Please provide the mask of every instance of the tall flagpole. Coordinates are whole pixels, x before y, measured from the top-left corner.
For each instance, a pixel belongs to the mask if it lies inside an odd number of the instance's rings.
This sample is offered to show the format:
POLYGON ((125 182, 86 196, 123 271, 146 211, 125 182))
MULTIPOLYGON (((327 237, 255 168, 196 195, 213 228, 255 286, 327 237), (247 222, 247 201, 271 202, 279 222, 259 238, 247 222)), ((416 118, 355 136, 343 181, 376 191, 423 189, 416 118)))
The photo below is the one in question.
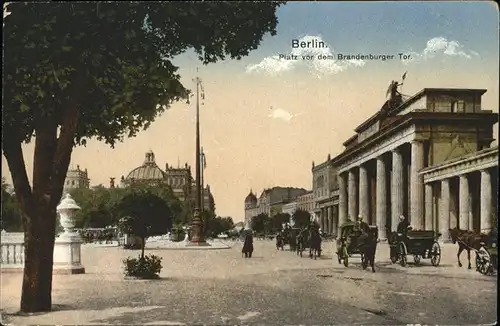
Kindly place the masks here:
POLYGON ((205 209, 205 205, 204 201, 205 197, 204 180, 205 160, 205 155, 203 149, 203 147, 201 147, 200 161, 201 169, 201 206, 200 206, 202 213, 205 209))
POLYGON ((200 128, 199 117, 200 95, 200 89, 202 92, 202 99, 204 96, 203 91, 202 80, 198 76, 193 80, 196 84, 196 155, 195 153, 196 161, 195 159, 196 167, 196 197, 194 214, 192 224, 192 231, 193 231, 191 240, 188 245, 193 246, 209 246, 209 244, 205 241, 202 229, 203 225, 200 214, 201 200, 201 190, 200 188, 201 182, 200 149, 200 128))

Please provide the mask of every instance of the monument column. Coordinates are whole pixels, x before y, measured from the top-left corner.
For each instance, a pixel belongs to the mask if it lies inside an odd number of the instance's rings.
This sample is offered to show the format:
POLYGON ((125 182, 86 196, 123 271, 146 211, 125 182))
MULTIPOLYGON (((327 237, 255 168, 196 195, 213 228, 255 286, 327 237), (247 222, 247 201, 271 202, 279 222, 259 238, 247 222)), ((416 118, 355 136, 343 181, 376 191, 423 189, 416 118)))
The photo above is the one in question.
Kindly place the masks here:
POLYGON ((425 220, 424 227, 425 225, 425 230, 434 230, 433 219, 433 187, 432 183, 429 183, 425 184, 425 220))
POLYGON ((423 177, 418 173, 424 166, 424 145, 422 141, 416 140, 411 142, 411 156, 410 199, 411 200, 410 207, 410 223, 414 230, 424 230, 423 208, 424 200, 424 190, 423 177))
POLYGON ((469 187, 467 175, 460 175, 459 180, 459 225, 459 229, 464 230, 469 230, 469 187))
POLYGON ((442 234, 440 239, 444 242, 449 240, 450 215, 450 185, 448 179, 441 180, 441 189, 440 208, 438 224, 439 226, 439 232, 442 234))
POLYGON ((492 194, 491 177, 490 172, 486 169, 481 170, 481 187, 480 210, 480 232, 485 233, 490 232, 492 227, 491 225, 492 215, 492 194))
MULTIPOLYGON (((339 202, 338 217, 339 215, 338 223, 338 227, 344 223, 346 223, 345 222, 347 218, 347 190, 346 186, 345 175, 343 174, 339 174, 338 176, 339 188, 339 202)), ((337 233, 338 235, 338 230, 337 233)))
POLYGON ((359 169, 359 215, 362 215, 363 221, 368 222, 369 204, 369 195, 368 180, 368 176, 366 168, 362 164, 359 169))
POLYGON ((376 224, 378 228, 379 236, 380 240, 386 240, 387 238, 386 232, 387 212, 386 194, 387 190, 386 179, 386 169, 385 162, 382 156, 378 156, 376 162, 376 213, 376 224))
POLYGON ((399 221, 399 217, 403 212, 403 162, 402 155, 399 149, 397 148, 392 151, 392 160, 391 199, 391 208, 392 214, 391 227, 392 231, 396 231, 399 221))
POLYGON ((350 219, 354 221, 356 219, 357 215, 357 208, 356 195, 357 191, 356 186, 356 177, 352 168, 348 173, 348 197, 349 195, 348 204, 348 214, 350 219))

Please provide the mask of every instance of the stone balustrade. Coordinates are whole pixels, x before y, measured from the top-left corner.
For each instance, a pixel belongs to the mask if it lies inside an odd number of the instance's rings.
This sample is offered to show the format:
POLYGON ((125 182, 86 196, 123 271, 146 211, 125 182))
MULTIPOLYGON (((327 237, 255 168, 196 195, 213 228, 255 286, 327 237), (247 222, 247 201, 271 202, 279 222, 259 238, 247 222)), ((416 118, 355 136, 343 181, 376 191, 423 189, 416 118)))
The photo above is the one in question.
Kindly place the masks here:
POLYGON ((10 233, 3 231, 2 230, 0 242, 1 246, 1 250, 0 263, 2 271, 7 271, 11 270, 18 271, 24 269, 24 234, 20 232, 10 233))

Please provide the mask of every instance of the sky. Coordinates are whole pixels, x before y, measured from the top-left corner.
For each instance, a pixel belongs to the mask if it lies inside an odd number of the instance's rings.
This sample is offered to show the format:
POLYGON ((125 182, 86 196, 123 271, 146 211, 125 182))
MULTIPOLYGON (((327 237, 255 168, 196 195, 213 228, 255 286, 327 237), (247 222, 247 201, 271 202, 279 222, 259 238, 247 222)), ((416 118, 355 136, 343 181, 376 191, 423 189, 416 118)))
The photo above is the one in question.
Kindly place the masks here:
MULTIPOLYGON (((482 99, 482 108, 498 112, 499 55, 498 8, 493 2, 331 2, 287 3, 278 10, 277 36, 265 36, 260 47, 239 61, 228 60, 206 66, 201 65, 191 50, 174 59, 186 87, 192 88, 197 66, 205 88, 205 100, 200 109, 202 143, 206 156, 205 180, 214 194, 217 214, 241 221, 244 217, 244 199, 251 189, 259 195, 264 188, 275 186, 312 187, 311 164, 325 162, 329 153, 333 158, 343 150, 342 143, 354 134, 354 129, 382 107, 390 80, 401 80, 402 73, 407 72, 401 93, 412 96, 423 88, 478 88, 488 90, 482 99), (393 60, 335 60, 338 53, 343 54, 394 55, 393 60), (294 38, 301 41, 322 41, 329 47, 319 49, 291 49, 294 38), (281 60, 279 54, 296 56, 297 60, 281 60), (410 54, 410 59, 400 61, 398 53, 410 54), (318 55, 333 58, 319 61, 318 55), (312 56, 311 61, 302 57, 312 56)), ((145 151, 152 150, 160 167, 187 163, 194 167, 195 157, 195 101, 190 104, 176 103, 147 130, 111 149, 105 144, 92 140, 84 147, 76 147, 70 165, 88 169, 91 185, 109 184, 109 177, 119 178, 143 163, 145 151)), ((24 148, 28 174, 32 175, 33 145, 28 143, 24 148)), ((5 159, 2 155, 2 175, 10 179, 5 159)))

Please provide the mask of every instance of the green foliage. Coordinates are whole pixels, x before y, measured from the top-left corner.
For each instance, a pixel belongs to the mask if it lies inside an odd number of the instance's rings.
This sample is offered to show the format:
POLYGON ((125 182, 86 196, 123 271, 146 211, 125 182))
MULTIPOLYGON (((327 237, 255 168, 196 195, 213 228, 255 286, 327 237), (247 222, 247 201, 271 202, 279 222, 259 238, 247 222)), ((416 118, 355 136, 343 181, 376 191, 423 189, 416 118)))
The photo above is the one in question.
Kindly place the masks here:
POLYGON ((260 214, 252 218, 252 229, 257 233, 270 233, 272 230, 272 220, 267 214, 263 213, 260 214))
POLYGON ((123 260, 124 267, 125 271, 125 275, 131 277, 135 277, 143 279, 151 279, 158 278, 162 268, 162 263, 161 265, 162 258, 154 255, 147 255, 147 256, 135 258, 128 257, 128 258, 123 260))
POLYGON ((1 229, 2 229, 8 232, 19 232, 23 231, 22 221, 22 217, 19 205, 15 197, 9 190, 9 186, 4 178, 2 176, 1 185, 1 189, 2 193, 1 198, 1 229))
POLYGON ((173 227, 171 233, 171 240, 175 242, 179 242, 184 240, 185 234, 185 232, 183 228, 181 227, 173 227))
POLYGON ((258 47, 265 33, 276 34, 277 19, 275 13, 282 2, 213 2, 197 3, 193 2, 61 3, 26 3, 10 2, 7 7, 11 14, 5 18, 4 58, 9 64, 4 67, 5 125, 25 141, 29 140, 45 118, 54 118, 56 123, 62 123, 64 112, 70 104, 81 108, 75 136, 75 143, 84 143, 87 138, 96 137, 112 145, 126 137, 132 137, 145 128, 173 102, 186 97, 189 92, 181 83, 176 67, 169 60, 192 47, 204 64, 212 63, 227 58, 240 59, 258 47))
POLYGON ((304 228, 308 226, 311 222, 311 217, 310 213, 304 210, 299 209, 298 211, 297 209, 293 215, 293 218, 295 223, 294 227, 299 228, 304 228))
POLYGON ((103 228, 107 226, 116 225, 117 221, 119 218, 115 208, 125 193, 125 189, 117 188, 106 188, 102 186, 98 186, 91 189, 79 188, 70 190, 72 196, 82 209, 79 212, 79 223, 78 227, 99 228, 103 228))
POLYGON ((203 211, 202 216, 204 221, 205 229, 205 235, 216 238, 219 234, 230 231, 234 227, 234 223, 231 217, 223 217, 215 216, 215 214, 209 211, 203 211))
POLYGON ((152 193, 150 190, 142 188, 132 188, 127 190, 127 194, 121 199, 116 208, 119 215, 127 218, 121 220, 122 229, 127 229, 127 233, 136 235, 144 238, 150 236, 165 234, 172 228, 172 218, 170 210, 167 203, 161 198, 152 193))
POLYGON ((117 208, 124 196, 135 191, 148 191, 166 202, 174 220, 184 218, 184 206, 174 194, 172 190, 169 186, 164 184, 156 185, 134 184, 126 188, 106 188, 102 186, 96 186, 91 189, 77 188, 70 191, 71 195, 82 209, 78 212, 79 216, 79 223, 76 227, 87 228, 103 228, 107 226, 117 225, 118 221, 122 216, 117 208))

